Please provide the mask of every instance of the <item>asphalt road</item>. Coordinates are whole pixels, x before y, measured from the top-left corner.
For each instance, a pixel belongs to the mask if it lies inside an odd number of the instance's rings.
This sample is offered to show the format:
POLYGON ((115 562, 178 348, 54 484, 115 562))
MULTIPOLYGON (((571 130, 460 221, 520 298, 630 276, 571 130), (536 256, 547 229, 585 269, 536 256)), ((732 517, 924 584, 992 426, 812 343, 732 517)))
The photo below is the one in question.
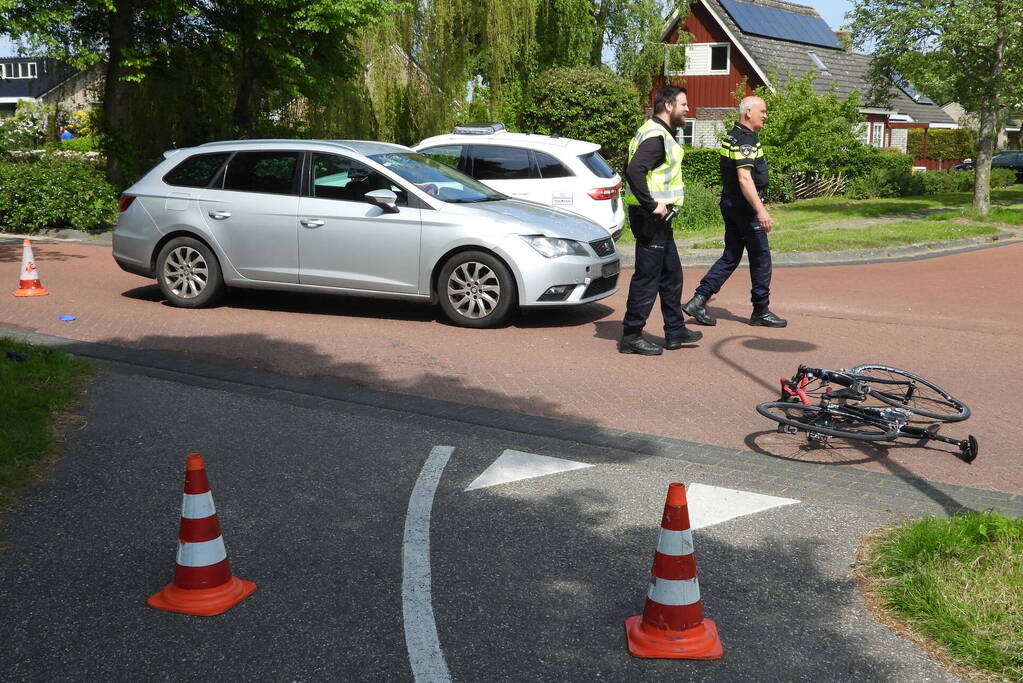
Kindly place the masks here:
POLYGON ((337 383, 198 364, 157 354, 93 349, 107 370, 93 384, 83 409, 86 424, 66 437, 66 455, 8 516, 0 537, 12 545, 0 553, 0 670, 5 680, 413 680, 498 681, 668 680, 956 680, 909 643, 875 621, 865 609, 849 570, 859 539, 874 528, 902 519, 920 497, 909 485, 893 506, 840 500, 875 474, 848 470, 812 481, 742 475, 753 454, 721 453, 693 444, 653 438, 640 449, 632 436, 607 432, 580 441, 526 415, 493 411, 469 421, 436 417, 440 402, 366 390, 339 397, 337 383), (718 624, 725 658, 709 662, 634 659, 626 652, 623 620, 641 612, 668 482, 675 481, 786 496, 796 502, 697 529, 696 554, 704 612, 718 624), (153 610, 144 603, 172 577, 185 455, 203 452, 234 574, 260 586, 253 595, 220 617, 195 617, 153 610), (565 472, 465 490, 508 449, 591 465, 565 472), (428 549, 409 536, 408 526, 425 522, 412 504, 428 460, 440 445, 454 449, 437 475, 426 524, 428 549), (417 571, 406 561, 411 547, 427 559, 430 615, 416 614, 404 597, 417 571), (423 641, 413 632, 431 621, 447 678, 416 664, 423 641))

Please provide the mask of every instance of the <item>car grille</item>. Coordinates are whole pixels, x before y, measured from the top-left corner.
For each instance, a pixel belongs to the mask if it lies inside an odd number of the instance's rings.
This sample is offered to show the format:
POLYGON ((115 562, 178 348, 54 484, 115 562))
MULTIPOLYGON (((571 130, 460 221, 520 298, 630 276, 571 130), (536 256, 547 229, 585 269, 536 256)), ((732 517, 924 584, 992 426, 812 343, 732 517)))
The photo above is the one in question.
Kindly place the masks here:
POLYGON ((594 279, 588 286, 581 297, 584 299, 604 293, 613 289, 617 284, 618 274, 609 277, 594 279))
POLYGON ((615 251, 615 246, 612 238, 609 237, 604 239, 595 241, 589 243, 599 257, 604 257, 612 255, 615 251))

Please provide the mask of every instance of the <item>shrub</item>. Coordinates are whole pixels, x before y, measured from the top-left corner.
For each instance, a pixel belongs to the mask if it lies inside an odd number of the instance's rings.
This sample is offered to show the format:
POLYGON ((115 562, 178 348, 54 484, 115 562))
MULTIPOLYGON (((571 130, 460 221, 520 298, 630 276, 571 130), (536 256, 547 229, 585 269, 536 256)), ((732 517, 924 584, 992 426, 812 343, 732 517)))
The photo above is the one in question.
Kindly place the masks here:
POLYGON ((709 187, 697 181, 686 182, 685 193, 685 201, 675 222, 676 230, 684 232, 717 227, 723 229, 723 222, 719 207, 720 189, 716 187, 709 187))
POLYGON ((101 151, 101 139, 97 136, 83 136, 59 141, 58 149, 79 152, 97 152, 101 151))
POLYGON ((553 68, 540 74, 524 99, 521 116, 521 131, 526 132, 560 135, 601 144, 601 153, 620 174, 624 172, 627 144, 643 121, 643 114, 639 94, 630 82, 605 68, 588 67, 553 68))
POLYGON ((1003 168, 994 168, 991 170, 990 183, 990 187, 994 188, 1009 187, 1017 182, 1017 173, 1011 169, 1003 168))
POLYGON ((920 174, 924 194, 939 194, 953 192, 965 192, 973 189, 975 175, 973 171, 928 171, 920 174))
POLYGON ((0 185, 4 190, 0 195, 0 230, 31 234, 47 229, 71 229, 83 231, 105 228, 117 220, 117 194, 114 187, 105 181, 103 173, 87 162, 50 155, 45 155, 34 161, 0 161, 0 185))
POLYGON ((890 168, 878 167, 863 175, 850 181, 846 187, 846 196, 856 199, 894 198, 922 194, 924 190, 924 184, 920 174, 915 174, 910 171, 890 168))
MULTIPOLYGON (((977 135, 976 131, 965 129, 929 129, 928 134, 928 141, 927 156, 931 159, 962 159, 976 156, 976 149, 977 135)), ((923 150, 923 129, 916 128, 908 130, 907 147, 907 152, 915 157, 921 157, 923 150)))
POLYGON ((694 148, 686 148, 682 164, 682 173, 687 185, 692 182, 699 183, 706 187, 720 187, 720 153, 718 149, 694 148))

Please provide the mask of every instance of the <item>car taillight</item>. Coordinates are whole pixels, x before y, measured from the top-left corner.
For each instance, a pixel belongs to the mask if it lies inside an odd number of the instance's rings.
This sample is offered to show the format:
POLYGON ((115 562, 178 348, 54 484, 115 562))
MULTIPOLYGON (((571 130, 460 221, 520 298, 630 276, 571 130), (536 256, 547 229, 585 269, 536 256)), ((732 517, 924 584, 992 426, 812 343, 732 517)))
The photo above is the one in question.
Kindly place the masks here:
POLYGON ((612 199, 618 196, 621 187, 620 183, 612 187, 598 188, 588 191, 589 196, 595 200, 607 200, 612 199))
POLYGON ((121 194, 119 201, 119 211, 123 212, 127 210, 136 198, 136 195, 125 194, 121 194))

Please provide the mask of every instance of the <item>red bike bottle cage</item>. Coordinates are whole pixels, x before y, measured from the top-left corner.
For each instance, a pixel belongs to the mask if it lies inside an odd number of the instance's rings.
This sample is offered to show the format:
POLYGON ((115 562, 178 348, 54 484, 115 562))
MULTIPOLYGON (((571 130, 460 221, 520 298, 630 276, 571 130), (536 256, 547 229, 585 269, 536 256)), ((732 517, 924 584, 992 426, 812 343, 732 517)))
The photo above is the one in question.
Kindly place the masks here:
POLYGON ((801 403, 809 405, 810 401, 804 390, 808 383, 807 377, 803 376, 800 381, 798 387, 793 387, 793 382, 786 378, 780 378, 781 386, 782 396, 793 396, 798 397, 801 403))

